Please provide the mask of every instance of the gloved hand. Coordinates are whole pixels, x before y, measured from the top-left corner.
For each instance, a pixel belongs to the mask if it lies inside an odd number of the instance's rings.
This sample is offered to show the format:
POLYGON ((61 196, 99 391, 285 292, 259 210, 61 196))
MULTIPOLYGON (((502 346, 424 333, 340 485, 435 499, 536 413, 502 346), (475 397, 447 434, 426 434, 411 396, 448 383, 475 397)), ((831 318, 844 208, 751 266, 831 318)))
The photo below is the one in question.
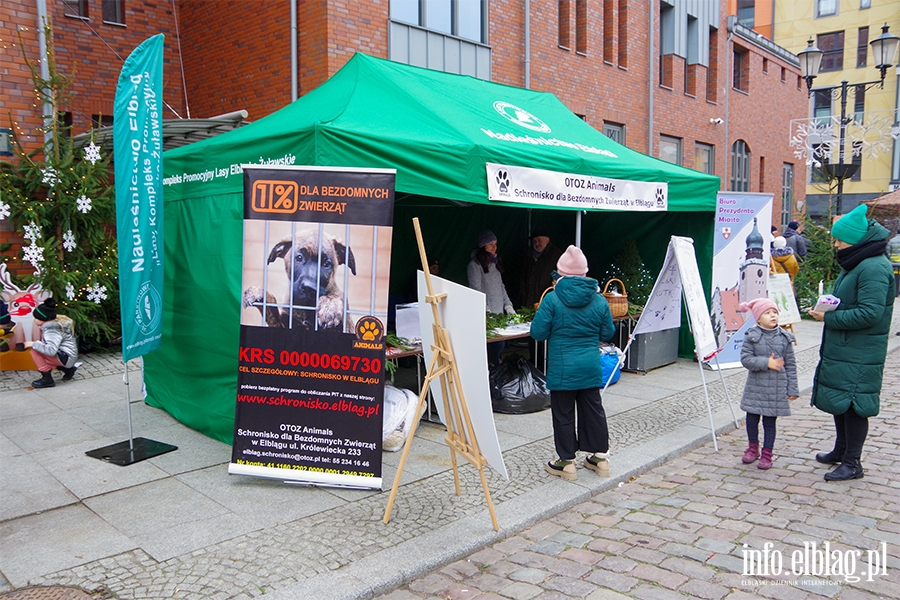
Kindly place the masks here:
POLYGON ((508 315, 514 315, 517 313, 516 312, 513 307, 514 306, 508 305, 504 307, 504 312, 508 315))

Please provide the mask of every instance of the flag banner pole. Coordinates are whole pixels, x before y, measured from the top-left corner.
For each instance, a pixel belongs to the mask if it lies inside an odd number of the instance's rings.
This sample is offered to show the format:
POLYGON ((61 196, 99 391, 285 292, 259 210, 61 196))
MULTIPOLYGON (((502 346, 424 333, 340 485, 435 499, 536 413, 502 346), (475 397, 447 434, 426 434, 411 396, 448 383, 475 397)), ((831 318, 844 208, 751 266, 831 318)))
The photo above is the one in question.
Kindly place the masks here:
POLYGON ((123 466, 175 450, 176 446, 133 436, 128 371, 128 361, 160 347, 162 336, 163 241, 162 164, 162 81, 164 36, 160 34, 143 41, 126 59, 119 77, 114 103, 114 141, 117 229, 122 340, 122 355, 128 412, 129 440, 87 452, 88 456, 123 466))

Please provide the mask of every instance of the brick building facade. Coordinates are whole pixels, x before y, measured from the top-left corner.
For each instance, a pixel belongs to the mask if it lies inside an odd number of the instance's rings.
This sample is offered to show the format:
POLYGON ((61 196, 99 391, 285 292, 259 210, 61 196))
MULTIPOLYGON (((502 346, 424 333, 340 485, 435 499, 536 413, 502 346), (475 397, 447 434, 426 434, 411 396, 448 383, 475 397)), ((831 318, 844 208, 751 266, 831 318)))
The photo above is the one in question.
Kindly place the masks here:
MULTIPOLYGON (((797 200, 805 198, 806 165, 795 160, 789 145, 789 120, 807 115, 807 97, 798 84, 799 71, 792 56, 748 29, 728 23, 728 0, 655 0, 651 3, 614 0, 484 0, 480 50, 490 52, 490 79, 498 83, 552 92, 590 124, 639 151, 713 173, 722 179, 722 188, 774 194, 773 223, 789 221, 797 200), (741 154, 735 162, 731 154, 736 141, 741 154), (734 183, 735 170, 745 169, 734 183)), ((147 36, 166 33, 165 87, 166 118, 186 117, 203 118, 245 108, 254 121, 290 103, 292 96, 291 59, 291 0, 176 0, 178 33, 172 1, 124 2, 125 25, 107 23, 98 16, 100 0, 83 0, 88 18, 69 17, 63 0, 46 0, 52 11, 58 64, 66 74, 78 63, 71 112, 76 133, 87 129, 93 114, 111 115, 115 84, 123 58, 147 36)), ((357 51, 391 59, 391 0, 297 0, 297 91, 302 96, 326 80, 357 51)), ((37 57, 36 0, 6 0, 0 7, 0 33, 4 52, 0 114, 11 113, 17 130, 34 139, 33 92, 15 40, 16 31, 21 31, 30 57, 37 57)), ((411 30, 428 33, 428 28, 413 22, 411 30)))

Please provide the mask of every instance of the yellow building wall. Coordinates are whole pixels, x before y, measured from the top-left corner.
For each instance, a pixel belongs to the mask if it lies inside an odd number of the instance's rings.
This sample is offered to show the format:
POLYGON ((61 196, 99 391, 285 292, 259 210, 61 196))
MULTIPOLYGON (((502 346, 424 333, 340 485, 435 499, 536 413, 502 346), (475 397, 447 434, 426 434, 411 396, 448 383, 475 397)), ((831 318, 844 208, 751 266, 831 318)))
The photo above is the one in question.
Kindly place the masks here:
MULTIPOLYGON (((869 43, 882 33, 881 28, 886 22, 890 27, 890 33, 900 36, 900 0, 871 0, 871 8, 860 10, 860 0, 840 0, 837 15, 815 18, 816 0, 803 1, 784 0, 776 1, 773 39, 775 43, 796 54, 806 48, 808 39, 816 40, 818 34, 844 31, 843 70, 823 72, 813 81, 813 89, 840 85, 845 78, 848 82, 847 114, 852 116, 855 93, 852 85, 869 81, 877 81, 880 77, 880 71, 875 69, 870 45, 868 50, 866 67, 856 68, 859 28, 869 26, 869 43)), ((843 194, 882 194, 889 191, 891 150, 891 144, 888 138, 878 157, 873 159, 864 154, 860 181, 845 181, 843 194)), ((865 113, 867 122, 870 118, 894 119, 891 112, 895 109, 898 81, 896 66, 898 59, 895 54, 893 68, 888 69, 882 89, 876 88, 867 90, 865 97, 865 113)), ((834 98, 832 106, 832 115, 840 116, 840 99, 834 98)), ((807 185, 807 194, 822 193, 821 186, 807 185)), ((845 163, 851 163, 851 151, 849 141, 845 148, 845 163)), ((836 152, 832 162, 837 162, 836 152)))

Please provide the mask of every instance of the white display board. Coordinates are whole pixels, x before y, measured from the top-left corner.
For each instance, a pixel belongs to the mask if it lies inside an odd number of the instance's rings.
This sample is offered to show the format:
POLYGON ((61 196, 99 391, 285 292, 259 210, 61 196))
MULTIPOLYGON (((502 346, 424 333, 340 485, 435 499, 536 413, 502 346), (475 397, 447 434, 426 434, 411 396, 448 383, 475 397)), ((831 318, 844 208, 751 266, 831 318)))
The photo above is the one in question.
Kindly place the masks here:
POLYGON ((786 325, 801 322, 801 316, 796 301, 790 276, 786 273, 769 274, 768 287, 768 295, 770 299, 774 301, 779 310, 779 325, 786 325))
POLYGON ((689 315, 697 354, 701 359, 705 359, 717 349, 715 338, 709 316, 709 311, 698 268, 692 239, 687 237, 671 236, 665 260, 650 297, 632 333, 635 335, 679 327, 681 323, 681 303, 684 296, 689 315))
MULTIPOLYGON (((490 393, 486 348, 486 310, 485 297, 483 293, 432 275, 431 282, 435 294, 447 293, 447 297, 437 305, 442 326, 447 330, 458 371, 466 405, 480 452, 491 466, 507 480, 509 479, 503 459, 494 421, 490 393)), ((418 301, 423 353, 426 366, 431 364, 433 337, 433 311, 426 299, 428 293, 424 274, 420 269, 417 273, 418 301)), ((444 414, 444 404, 439 379, 434 379, 431 389, 441 422, 447 423, 448 415, 444 414)), ((464 430, 456 432, 461 436, 467 434, 464 430)))

